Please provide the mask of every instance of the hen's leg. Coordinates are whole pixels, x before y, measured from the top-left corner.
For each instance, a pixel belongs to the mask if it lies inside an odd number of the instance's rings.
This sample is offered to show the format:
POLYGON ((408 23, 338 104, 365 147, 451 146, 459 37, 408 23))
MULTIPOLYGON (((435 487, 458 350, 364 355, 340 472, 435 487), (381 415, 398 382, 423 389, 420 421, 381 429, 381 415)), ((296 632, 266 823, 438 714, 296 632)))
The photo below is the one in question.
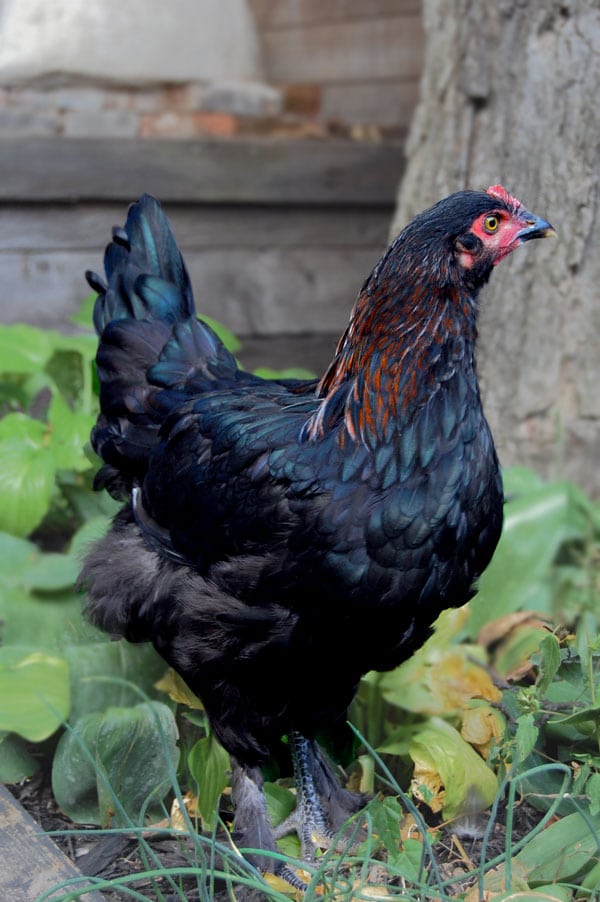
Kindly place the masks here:
MULTIPOLYGON (((264 780, 260 768, 243 765, 231 755, 232 773, 232 793, 235 809, 233 838, 238 847, 273 852, 278 851, 268 815, 263 789, 264 780)), ((245 855, 248 861, 263 873, 273 872, 293 886, 304 890, 306 886, 288 866, 269 856, 254 853, 245 855)))
POLYGON ((311 760, 310 767, 316 791, 324 811, 327 823, 330 829, 337 833, 348 819, 362 809, 370 799, 367 794, 354 792, 346 789, 342 786, 330 763, 315 741, 310 741, 308 749, 311 760))
POLYGON ((307 861, 314 861, 316 849, 329 847, 336 833, 347 819, 367 802, 364 796, 344 790, 315 742, 293 732, 290 739, 294 776, 298 799, 295 812, 275 829, 274 836, 278 838, 296 830, 301 841, 302 857, 307 861))

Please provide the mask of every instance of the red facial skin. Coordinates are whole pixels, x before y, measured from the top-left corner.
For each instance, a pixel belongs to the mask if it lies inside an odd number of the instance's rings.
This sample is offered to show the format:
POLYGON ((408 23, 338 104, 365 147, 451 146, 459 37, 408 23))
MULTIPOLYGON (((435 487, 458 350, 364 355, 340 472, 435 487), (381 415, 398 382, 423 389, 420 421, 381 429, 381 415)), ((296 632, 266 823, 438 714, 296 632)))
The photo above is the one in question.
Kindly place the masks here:
POLYGON ((532 215, 517 198, 511 195, 500 184, 488 188, 486 193, 492 198, 496 198, 510 208, 510 212, 505 209, 492 209, 476 219, 469 231, 482 241, 483 247, 472 252, 462 248, 458 256, 459 262, 466 269, 470 269, 475 259, 487 251, 491 257, 491 261, 494 267, 518 246, 522 243, 522 239, 517 236, 528 224, 531 220, 532 215), (493 223, 491 218, 495 218, 497 224, 495 228, 489 228, 493 223))

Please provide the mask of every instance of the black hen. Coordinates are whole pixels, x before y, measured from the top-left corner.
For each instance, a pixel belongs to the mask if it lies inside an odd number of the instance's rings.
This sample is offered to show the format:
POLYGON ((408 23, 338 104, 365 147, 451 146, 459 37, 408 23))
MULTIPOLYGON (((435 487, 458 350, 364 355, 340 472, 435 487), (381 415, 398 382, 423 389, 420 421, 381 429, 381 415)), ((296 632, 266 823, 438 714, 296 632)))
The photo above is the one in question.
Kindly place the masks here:
MULTIPOLYGON (((214 732, 232 756, 237 839, 242 846, 274 850, 274 833, 266 816, 260 767, 285 733, 290 737, 299 793, 298 811, 291 823, 300 833, 305 857, 312 856, 314 835, 334 831, 362 801, 340 787, 314 739, 316 732, 344 720, 362 673, 388 669, 405 659, 423 640, 441 609, 465 603, 492 555, 501 531, 503 494, 496 452, 481 406, 474 361, 478 294, 497 262, 524 241, 554 233, 551 227, 497 185, 484 192, 458 192, 416 217, 395 240, 364 285, 333 361, 320 382, 264 380, 242 371, 211 329, 196 318, 188 276, 167 220, 157 202, 147 195, 131 207, 124 230, 116 229, 105 258, 107 285, 91 273, 88 281, 99 293, 93 318, 101 340, 97 358, 102 410, 91 438, 104 463, 96 482, 126 501, 111 530, 86 559, 81 579, 88 592, 87 614, 97 626, 131 641, 149 641, 202 699, 214 732)), ((254 859, 262 869, 278 869, 266 855, 254 859)))

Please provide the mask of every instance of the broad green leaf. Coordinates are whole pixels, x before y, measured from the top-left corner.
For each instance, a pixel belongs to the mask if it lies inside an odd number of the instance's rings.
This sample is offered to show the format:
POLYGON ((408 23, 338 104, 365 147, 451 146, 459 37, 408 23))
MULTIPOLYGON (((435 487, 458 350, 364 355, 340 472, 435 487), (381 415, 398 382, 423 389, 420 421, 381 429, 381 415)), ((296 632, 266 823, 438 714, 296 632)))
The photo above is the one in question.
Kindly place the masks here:
POLYGON ((44 592, 52 592, 72 588, 78 574, 79 568, 76 560, 70 555, 58 553, 41 553, 23 577, 22 584, 26 589, 44 592))
POLYGON ((33 775, 39 769, 39 760, 32 756, 25 741, 19 736, 13 733, 0 733, 0 783, 17 783, 33 775))
POLYGON ((67 645, 64 649, 64 654, 70 665, 72 702, 71 713, 71 722, 75 722, 88 713, 104 711, 108 706, 127 708, 143 701, 143 695, 154 699, 158 693, 153 686, 164 672, 165 664, 150 644, 132 644, 124 641, 112 642, 98 634, 98 638, 80 645, 67 645))
POLYGON ((16 324, 0 326, 0 370, 5 373, 14 373, 19 374, 36 373, 42 370, 54 351, 52 333, 47 332, 25 324, 16 324))
MULTIPOLYGON (((572 889, 567 886, 561 887, 555 885, 542 887, 535 889, 519 888, 521 881, 517 878, 516 880, 512 874, 511 884, 513 888, 509 891, 498 894, 493 893, 493 902, 570 902, 573 898, 572 889)), ((488 888, 487 879, 483 884, 488 888)))
POLYGON ((296 797, 290 790, 276 783, 269 782, 265 782, 264 787, 264 792, 270 821, 274 825, 278 825, 290 815, 296 806, 296 797))
POLYGON ((590 869, 597 859, 598 851, 598 833, 600 829, 600 816, 591 817, 589 824, 578 812, 564 817, 552 824, 530 841, 514 859, 527 869, 529 885, 565 883, 571 881, 582 871, 590 869))
POLYGON ((470 602, 471 612, 469 623, 470 636, 476 635, 485 623, 520 609, 549 611, 552 595, 548 577, 549 569, 565 539, 586 538, 589 531, 590 503, 576 487, 569 483, 556 483, 535 489, 512 500, 505 507, 505 519, 502 537, 491 563, 480 579, 478 595, 470 602))
POLYGON ((168 707, 158 702, 150 702, 127 708, 109 708, 106 712, 89 714, 79 719, 71 729, 63 734, 57 746, 52 769, 52 786, 58 804, 74 822, 116 826, 140 823, 144 816, 154 811, 169 789, 171 771, 178 762, 177 729, 173 715, 168 707))
POLYGON ((263 379, 282 380, 294 379, 303 380, 313 379, 316 375, 311 371, 301 367, 295 367, 276 369, 265 367, 259 367, 253 371, 255 375, 263 379))
POLYGON ((596 772, 590 776, 585 785, 585 790, 590 802, 590 813, 597 816, 600 812, 600 773, 596 772))
POLYGON ((35 544, 24 539, 5 532, 0 532, 0 584, 11 585, 20 584, 22 574, 28 570, 40 554, 39 550, 35 544))
POLYGON ((17 733, 30 741, 39 742, 49 737, 68 716, 70 701, 68 666, 65 660, 55 655, 50 655, 22 646, 5 646, 0 648, 0 730, 17 733))
POLYGON ((198 786, 198 807, 204 824, 209 831, 213 829, 218 802, 223 791, 229 783, 227 772, 230 767, 229 755, 212 734, 197 741, 188 755, 188 767, 198 786))
POLYGON ((68 644, 82 641, 83 626, 81 618, 81 601, 71 590, 64 592, 56 592, 46 596, 35 596, 18 586, 7 586, 0 593, 0 635, 4 643, 8 645, 20 644, 34 647, 51 653, 68 644))
POLYGON ((54 457, 47 446, 47 427, 38 421, 19 413, 11 413, 0 420, 0 529, 18 536, 26 536, 38 525, 48 511, 54 487, 55 469, 54 457))
POLYGON ((420 793, 434 811, 442 809, 444 818, 450 819, 469 812, 475 807, 481 811, 493 802, 498 789, 497 778, 483 760, 452 726, 436 717, 430 719, 411 741, 410 753, 415 765, 413 780, 413 789, 422 786, 425 790, 420 793))
POLYGON ((79 472, 90 469, 91 465, 83 450, 90 437, 90 432, 96 420, 96 415, 81 413, 72 411, 62 396, 57 392, 53 395, 48 414, 50 429, 50 441, 57 469, 69 469, 79 472))
POLYGON ((97 293, 91 293, 84 298, 79 309, 76 313, 69 317, 70 321, 92 331, 93 327, 93 310, 97 297, 97 293))
MULTIPOLYGON (((291 791, 275 783, 265 782, 264 787, 264 793, 270 822, 274 825, 278 825, 290 815, 296 806, 296 797, 291 791)), ((296 833, 291 833, 277 840, 277 847, 281 853, 296 859, 301 858, 301 848, 299 839, 296 833)))
POLYGON ((69 554, 81 565, 85 556, 94 544, 106 535, 111 523, 111 518, 104 515, 96 515, 85 522, 75 534, 72 539, 69 550, 69 554))

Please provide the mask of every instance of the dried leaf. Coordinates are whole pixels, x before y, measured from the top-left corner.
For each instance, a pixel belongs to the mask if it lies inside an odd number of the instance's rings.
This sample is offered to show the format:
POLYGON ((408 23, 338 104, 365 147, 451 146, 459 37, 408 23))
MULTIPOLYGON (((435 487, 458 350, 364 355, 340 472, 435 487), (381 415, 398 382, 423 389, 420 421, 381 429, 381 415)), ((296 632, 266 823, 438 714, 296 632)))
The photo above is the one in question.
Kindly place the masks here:
POLYGON ((549 622, 547 617, 543 613, 529 610, 525 611, 520 611, 497 618, 484 625, 479 632, 477 639, 478 643, 484 647, 489 648, 508 638, 518 626, 526 624, 542 627, 549 622))

